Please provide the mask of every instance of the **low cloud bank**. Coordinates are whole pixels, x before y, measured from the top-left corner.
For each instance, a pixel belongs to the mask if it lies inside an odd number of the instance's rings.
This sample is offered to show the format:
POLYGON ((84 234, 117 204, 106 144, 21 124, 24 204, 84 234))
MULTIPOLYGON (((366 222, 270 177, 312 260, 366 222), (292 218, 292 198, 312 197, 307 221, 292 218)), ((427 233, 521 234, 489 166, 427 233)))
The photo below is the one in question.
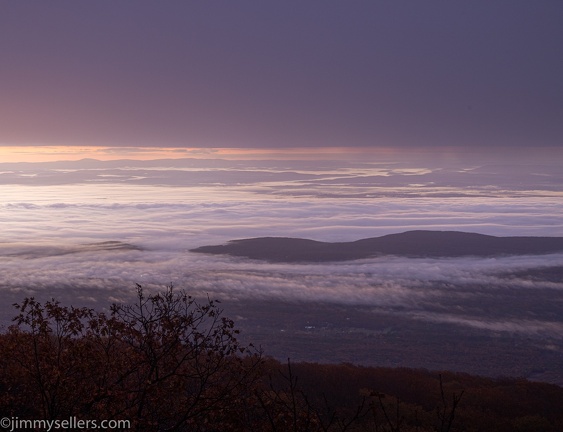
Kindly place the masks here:
MULTIPOLYGON (((28 296, 47 297, 58 291, 67 299, 78 303, 82 299, 94 299, 99 307, 106 307, 113 301, 131 299, 136 282, 154 290, 170 283, 193 294, 237 301, 255 299, 370 306, 387 313, 397 313, 416 319, 454 324, 494 331, 509 331, 533 335, 558 334, 555 330, 563 321, 560 306, 563 299, 563 281, 541 280, 535 272, 534 278, 526 277, 526 269, 551 269, 562 265, 563 254, 493 258, 417 259, 387 257, 343 263, 312 264, 302 265, 272 264, 220 257, 209 257, 184 251, 119 249, 115 250, 85 250, 47 256, 39 254, 13 254, 13 246, 7 256, 5 248, 0 247, 3 255, 0 267, 1 291, 14 298, 28 296), (552 317, 545 321, 538 317, 552 317)), ((4 317, 10 308, 4 305, 4 317)))
POLYGON ((515 168, 474 166, 441 168, 394 163, 383 164, 297 161, 183 161, 133 163, 88 161, 59 164, 0 165, 0 224, 0 291, 7 300, 1 308, 4 317, 11 313, 10 303, 31 294, 43 298, 58 294, 73 302, 83 301, 103 306, 113 301, 126 300, 134 291, 135 282, 151 287, 173 284, 199 294, 239 300, 260 298, 307 302, 329 302, 363 306, 420 319, 493 330, 503 323, 523 335, 542 321, 560 323, 562 319, 563 285, 562 279, 526 276, 526 270, 563 266, 562 254, 481 259, 412 259, 388 257, 344 263, 305 265, 270 264, 193 254, 189 249, 239 238, 270 236, 287 236, 326 241, 348 241, 417 229, 466 231, 495 235, 563 236, 563 203, 560 172, 549 165, 536 166, 514 176, 515 168), (129 246, 115 249, 86 246, 110 241, 129 246))

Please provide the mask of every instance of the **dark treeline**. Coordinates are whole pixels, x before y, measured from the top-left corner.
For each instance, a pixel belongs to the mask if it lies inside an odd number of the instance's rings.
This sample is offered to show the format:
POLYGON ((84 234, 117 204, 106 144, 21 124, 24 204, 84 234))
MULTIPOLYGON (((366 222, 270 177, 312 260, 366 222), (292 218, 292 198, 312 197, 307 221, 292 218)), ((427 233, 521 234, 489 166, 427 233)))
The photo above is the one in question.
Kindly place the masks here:
POLYGON ((491 379, 456 373, 407 369, 371 368, 345 364, 281 363, 265 356, 253 346, 240 344, 233 321, 223 316, 216 301, 199 302, 183 292, 170 288, 159 294, 146 294, 139 286, 136 302, 130 305, 114 305, 107 314, 88 309, 62 306, 55 299, 41 304, 31 297, 16 306, 18 313, 12 326, 0 335, 0 412, 7 418, 61 420, 74 416, 82 420, 129 420, 130 430, 143 431, 438 431, 563 431, 563 387, 517 379, 491 379))

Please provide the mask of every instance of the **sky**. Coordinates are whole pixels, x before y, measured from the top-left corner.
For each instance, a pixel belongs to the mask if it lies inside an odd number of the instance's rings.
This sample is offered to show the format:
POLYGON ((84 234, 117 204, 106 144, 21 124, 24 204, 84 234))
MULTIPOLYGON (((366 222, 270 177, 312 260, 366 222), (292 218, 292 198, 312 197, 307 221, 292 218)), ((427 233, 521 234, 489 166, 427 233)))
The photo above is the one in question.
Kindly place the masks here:
POLYGON ((0 9, 0 146, 163 147, 195 149, 230 148, 383 147, 392 148, 454 147, 463 149, 561 147, 563 142, 563 2, 542 0, 444 1, 262 1, 108 1, 82 2, 54 0, 1 2, 0 9))

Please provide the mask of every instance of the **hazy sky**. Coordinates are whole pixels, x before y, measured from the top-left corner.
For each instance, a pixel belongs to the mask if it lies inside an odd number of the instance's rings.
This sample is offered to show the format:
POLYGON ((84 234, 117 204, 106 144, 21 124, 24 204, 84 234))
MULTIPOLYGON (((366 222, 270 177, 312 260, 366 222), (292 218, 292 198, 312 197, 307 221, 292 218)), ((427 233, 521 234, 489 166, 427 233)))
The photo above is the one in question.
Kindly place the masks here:
POLYGON ((0 146, 38 145, 166 146, 207 147, 402 146, 563 146, 563 1, 491 1, 330 1, 112 1, 7 1, 0 3, 0 146))

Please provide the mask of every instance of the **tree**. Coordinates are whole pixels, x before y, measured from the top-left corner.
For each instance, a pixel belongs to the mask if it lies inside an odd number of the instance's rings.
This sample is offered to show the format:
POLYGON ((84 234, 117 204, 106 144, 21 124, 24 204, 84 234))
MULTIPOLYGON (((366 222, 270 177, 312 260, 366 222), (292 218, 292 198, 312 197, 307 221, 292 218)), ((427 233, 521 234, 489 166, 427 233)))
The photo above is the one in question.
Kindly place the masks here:
POLYGON ((131 305, 113 304, 109 315, 86 308, 65 307, 53 299, 42 304, 30 297, 15 306, 19 312, 14 325, 10 327, 1 344, 3 366, 2 382, 10 395, 3 401, 14 415, 46 419, 59 419, 74 415, 83 418, 112 419, 128 419, 132 430, 210 430, 221 425, 221 430, 240 430, 244 418, 233 415, 232 407, 237 406, 253 394, 252 388, 260 376, 261 354, 252 345, 244 346, 238 340, 233 321, 224 317, 216 301, 210 300, 200 303, 183 291, 176 291, 170 286, 162 293, 148 294, 138 284, 136 302, 131 305))

